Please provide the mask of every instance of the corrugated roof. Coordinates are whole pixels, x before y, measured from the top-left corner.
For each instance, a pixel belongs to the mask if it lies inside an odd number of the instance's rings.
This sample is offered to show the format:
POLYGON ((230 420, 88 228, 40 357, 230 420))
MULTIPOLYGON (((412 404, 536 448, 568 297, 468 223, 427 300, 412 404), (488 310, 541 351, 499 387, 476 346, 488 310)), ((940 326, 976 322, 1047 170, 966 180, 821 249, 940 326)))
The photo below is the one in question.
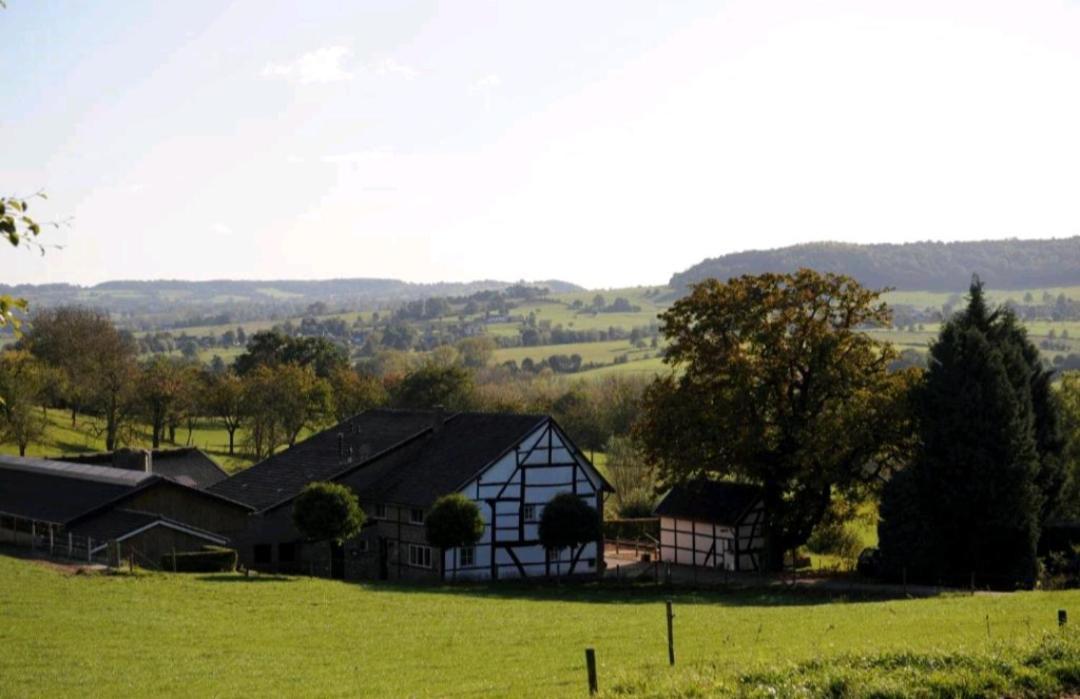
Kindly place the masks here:
MULTIPOLYGON (((209 455, 195 447, 182 447, 174 449, 157 449, 151 451, 151 473, 165 476, 189 486, 205 489, 226 479, 228 475, 209 455)), ((98 452, 86 454, 57 456, 53 460, 104 466, 113 466, 114 452, 98 452)))
POLYGON ((121 485, 133 486, 151 477, 149 473, 81 463, 76 463, 27 457, 0 456, 0 468, 47 474, 61 477, 121 485))
POLYGON ((12 464, 9 458, 0 459, 0 512, 27 518, 62 524, 84 512, 129 492, 138 486, 139 481, 125 481, 122 477, 109 480, 87 478, 85 472, 63 469, 31 468, 26 464, 12 464))
POLYGON ((673 487, 655 508, 656 515, 715 523, 730 526, 736 525, 746 512, 762 497, 760 488, 752 485, 699 478, 673 487))

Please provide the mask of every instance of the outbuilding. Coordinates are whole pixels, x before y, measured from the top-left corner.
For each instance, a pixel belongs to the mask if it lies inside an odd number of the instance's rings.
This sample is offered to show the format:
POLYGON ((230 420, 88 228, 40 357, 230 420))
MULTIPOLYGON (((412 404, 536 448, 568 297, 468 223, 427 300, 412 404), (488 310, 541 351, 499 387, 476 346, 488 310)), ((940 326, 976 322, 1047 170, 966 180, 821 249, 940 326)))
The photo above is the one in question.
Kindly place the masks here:
POLYGON ((764 542, 764 510, 761 489, 751 485, 700 478, 675 485, 663 498, 653 512, 660 518, 660 560, 678 564, 733 571, 760 571, 764 542))

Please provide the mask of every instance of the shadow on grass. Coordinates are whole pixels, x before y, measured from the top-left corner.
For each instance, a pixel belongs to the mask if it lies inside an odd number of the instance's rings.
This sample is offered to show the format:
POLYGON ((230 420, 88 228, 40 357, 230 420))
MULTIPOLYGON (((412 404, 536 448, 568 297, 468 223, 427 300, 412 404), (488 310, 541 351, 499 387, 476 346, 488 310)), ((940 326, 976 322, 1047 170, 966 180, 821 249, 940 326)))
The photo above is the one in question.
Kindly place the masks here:
POLYGON ((245 576, 240 574, 217 573, 219 574, 207 574, 198 576, 198 581, 218 583, 239 583, 252 584, 272 582, 296 582, 298 578, 281 575, 267 574, 261 574, 249 576, 245 576))
POLYGON ((622 584, 576 581, 551 582, 537 581, 505 581, 497 583, 415 584, 364 581, 355 583, 374 592, 385 591, 494 599, 607 604, 660 604, 669 599, 683 605, 706 604, 744 607, 753 606, 775 607, 790 606, 811 606, 840 603, 878 602, 890 599, 905 599, 902 595, 867 592, 840 592, 818 589, 765 587, 748 587, 723 589, 682 586, 658 586, 654 583, 622 584))

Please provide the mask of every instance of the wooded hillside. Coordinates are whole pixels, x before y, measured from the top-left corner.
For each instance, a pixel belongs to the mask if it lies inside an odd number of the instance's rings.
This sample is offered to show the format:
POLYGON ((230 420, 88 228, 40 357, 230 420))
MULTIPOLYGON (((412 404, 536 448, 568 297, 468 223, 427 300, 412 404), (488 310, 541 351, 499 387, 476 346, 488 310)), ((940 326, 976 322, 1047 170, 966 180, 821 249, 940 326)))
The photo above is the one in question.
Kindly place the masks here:
POLYGON ((802 267, 847 274, 872 288, 889 287, 905 290, 963 291, 974 272, 997 289, 1013 289, 1068 286, 1080 283, 1080 236, 1064 239, 1034 240, 1006 240, 942 243, 929 241, 903 244, 876 244, 866 245, 830 242, 804 244, 771 250, 751 250, 708 259, 672 276, 670 285, 681 293, 688 285, 709 277, 723 280, 744 274, 787 273, 802 267))

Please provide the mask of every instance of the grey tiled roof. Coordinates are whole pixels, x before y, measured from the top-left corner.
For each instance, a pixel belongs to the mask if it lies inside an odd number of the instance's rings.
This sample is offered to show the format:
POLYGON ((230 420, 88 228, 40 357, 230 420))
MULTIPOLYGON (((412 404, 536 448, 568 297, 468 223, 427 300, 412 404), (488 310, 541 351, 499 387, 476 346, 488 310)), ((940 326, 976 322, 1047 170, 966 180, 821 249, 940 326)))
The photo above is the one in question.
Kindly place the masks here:
POLYGON ((761 489, 752 485, 712 480, 701 478, 674 486, 655 508, 655 515, 709 522, 731 526, 736 525, 743 516, 761 497, 761 489))
MULTIPOLYGON (((190 486, 204 489, 227 478, 228 474, 206 453, 195 447, 183 447, 172 449, 156 449, 151 451, 151 472, 190 486)), ((56 456, 53 460, 104 466, 114 466, 112 451, 85 454, 56 456)))

